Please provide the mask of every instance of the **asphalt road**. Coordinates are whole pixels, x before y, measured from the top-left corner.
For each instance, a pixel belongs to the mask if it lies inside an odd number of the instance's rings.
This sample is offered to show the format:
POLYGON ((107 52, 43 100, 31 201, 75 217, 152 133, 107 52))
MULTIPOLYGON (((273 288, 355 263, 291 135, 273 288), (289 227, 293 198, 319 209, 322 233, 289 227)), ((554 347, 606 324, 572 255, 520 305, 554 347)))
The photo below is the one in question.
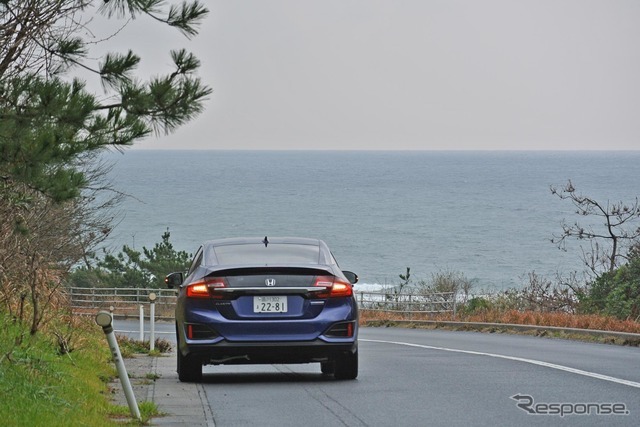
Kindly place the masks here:
MULTIPOLYGON (((360 375, 356 381, 337 381, 321 375, 318 364, 295 365, 208 366, 204 368, 203 389, 217 426, 260 425, 265 426, 373 426, 476 425, 640 425, 640 349, 525 336, 494 334, 389 328, 362 328, 360 332, 360 375)), ((135 329, 137 323, 115 323, 116 329, 135 329)), ((159 324, 157 329, 171 331, 174 325, 159 324)))

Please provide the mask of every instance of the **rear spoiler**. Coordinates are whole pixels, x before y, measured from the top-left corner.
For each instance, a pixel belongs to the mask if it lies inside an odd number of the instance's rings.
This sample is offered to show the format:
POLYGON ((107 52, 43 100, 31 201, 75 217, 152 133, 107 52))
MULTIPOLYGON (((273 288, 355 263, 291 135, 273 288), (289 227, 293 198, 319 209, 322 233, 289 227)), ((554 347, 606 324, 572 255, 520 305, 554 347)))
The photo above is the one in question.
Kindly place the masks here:
POLYGON ((333 269, 331 267, 322 265, 314 265, 313 267, 302 265, 295 265, 281 266, 277 265, 257 266, 253 265, 249 266, 238 265, 236 266, 223 266, 207 268, 207 272, 204 277, 227 276, 249 275, 268 274, 280 274, 303 275, 326 275, 335 276, 333 269))

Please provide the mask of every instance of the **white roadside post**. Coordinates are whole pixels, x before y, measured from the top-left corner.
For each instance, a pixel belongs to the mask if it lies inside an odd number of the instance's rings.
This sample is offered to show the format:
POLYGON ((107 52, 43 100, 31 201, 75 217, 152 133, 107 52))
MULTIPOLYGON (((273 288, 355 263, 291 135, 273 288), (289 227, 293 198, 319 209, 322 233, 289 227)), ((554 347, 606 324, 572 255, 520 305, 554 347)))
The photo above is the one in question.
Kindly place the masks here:
POLYGON ((150 351, 153 351, 155 348, 155 301, 157 297, 155 293, 149 293, 150 307, 150 315, 149 313, 150 319, 150 351))
POLYGON ((144 342, 144 306, 141 304, 139 307, 139 340, 140 342, 144 342))
POLYGON ((100 311, 95 318, 97 324, 102 327, 105 334, 118 371, 119 376, 127 401, 132 417, 141 420, 141 415, 136 400, 121 354, 114 332, 112 324, 112 317, 110 313, 106 311, 100 311))

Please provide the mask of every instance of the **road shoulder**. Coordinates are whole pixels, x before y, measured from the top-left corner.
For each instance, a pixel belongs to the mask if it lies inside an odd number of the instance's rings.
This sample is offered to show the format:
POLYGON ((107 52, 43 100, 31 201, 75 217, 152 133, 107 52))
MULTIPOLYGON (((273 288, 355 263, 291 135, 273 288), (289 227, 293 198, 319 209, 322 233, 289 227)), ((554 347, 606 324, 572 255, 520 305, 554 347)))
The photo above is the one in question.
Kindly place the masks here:
MULTIPOLYGON (((124 359, 125 364, 137 402, 150 401, 156 404, 161 415, 152 419, 149 425, 158 426, 203 426, 210 427, 215 426, 212 410, 209 406, 205 390, 202 384, 196 383, 183 383, 179 381, 175 371, 176 363, 176 356, 174 352, 159 356, 137 355, 131 358, 124 359)), ((114 403, 118 405, 127 406, 126 399, 118 378, 111 385, 114 403)))

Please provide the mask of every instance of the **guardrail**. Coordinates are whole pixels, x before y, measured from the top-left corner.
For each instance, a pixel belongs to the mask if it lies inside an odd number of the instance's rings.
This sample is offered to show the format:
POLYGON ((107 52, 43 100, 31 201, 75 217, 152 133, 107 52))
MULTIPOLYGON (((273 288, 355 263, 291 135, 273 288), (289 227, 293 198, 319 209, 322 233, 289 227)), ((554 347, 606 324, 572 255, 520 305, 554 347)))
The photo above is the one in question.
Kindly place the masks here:
POLYGON ((356 296, 358 303, 360 309, 393 313, 414 314, 432 314, 449 313, 456 314, 457 307, 456 294, 453 292, 431 293, 397 293, 392 290, 388 291, 384 291, 372 292, 356 292, 356 296))
POLYGON ((138 316, 140 305, 146 305, 150 304, 149 296, 152 292, 156 296, 155 303, 155 307, 158 317, 168 317, 173 318, 177 294, 177 290, 171 289, 136 288, 90 288, 68 287, 72 310, 77 314, 82 314, 95 315, 96 310, 107 310, 119 316, 132 317, 138 316))
MULTIPOLYGON (((149 295, 153 292, 156 296, 155 304, 157 312, 160 317, 172 317, 176 302, 177 290, 171 289, 136 288, 88 288, 70 287, 69 292, 73 310, 78 314, 95 314, 96 310, 109 310, 119 316, 137 316, 139 306, 149 304, 149 295)), ((384 312, 409 314, 416 313, 436 314, 449 312, 456 315, 456 296, 454 292, 423 294, 415 294, 397 293, 391 291, 361 292, 356 291, 356 299, 360 309, 384 312)))
POLYGON ((616 331, 561 327, 534 325, 499 323, 473 322, 430 320, 374 320, 366 322, 368 326, 410 326, 415 327, 421 325, 436 328, 446 327, 458 330, 462 330, 485 331, 489 330, 492 332, 496 330, 505 331, 514 331, 521 332, 534 331, 540 333, 550 332, 551 333, 561 333, 569 335, 588 336, 599 338, 618 339, 623 341, 622 345, 640 346, 640 334, 616 331))

